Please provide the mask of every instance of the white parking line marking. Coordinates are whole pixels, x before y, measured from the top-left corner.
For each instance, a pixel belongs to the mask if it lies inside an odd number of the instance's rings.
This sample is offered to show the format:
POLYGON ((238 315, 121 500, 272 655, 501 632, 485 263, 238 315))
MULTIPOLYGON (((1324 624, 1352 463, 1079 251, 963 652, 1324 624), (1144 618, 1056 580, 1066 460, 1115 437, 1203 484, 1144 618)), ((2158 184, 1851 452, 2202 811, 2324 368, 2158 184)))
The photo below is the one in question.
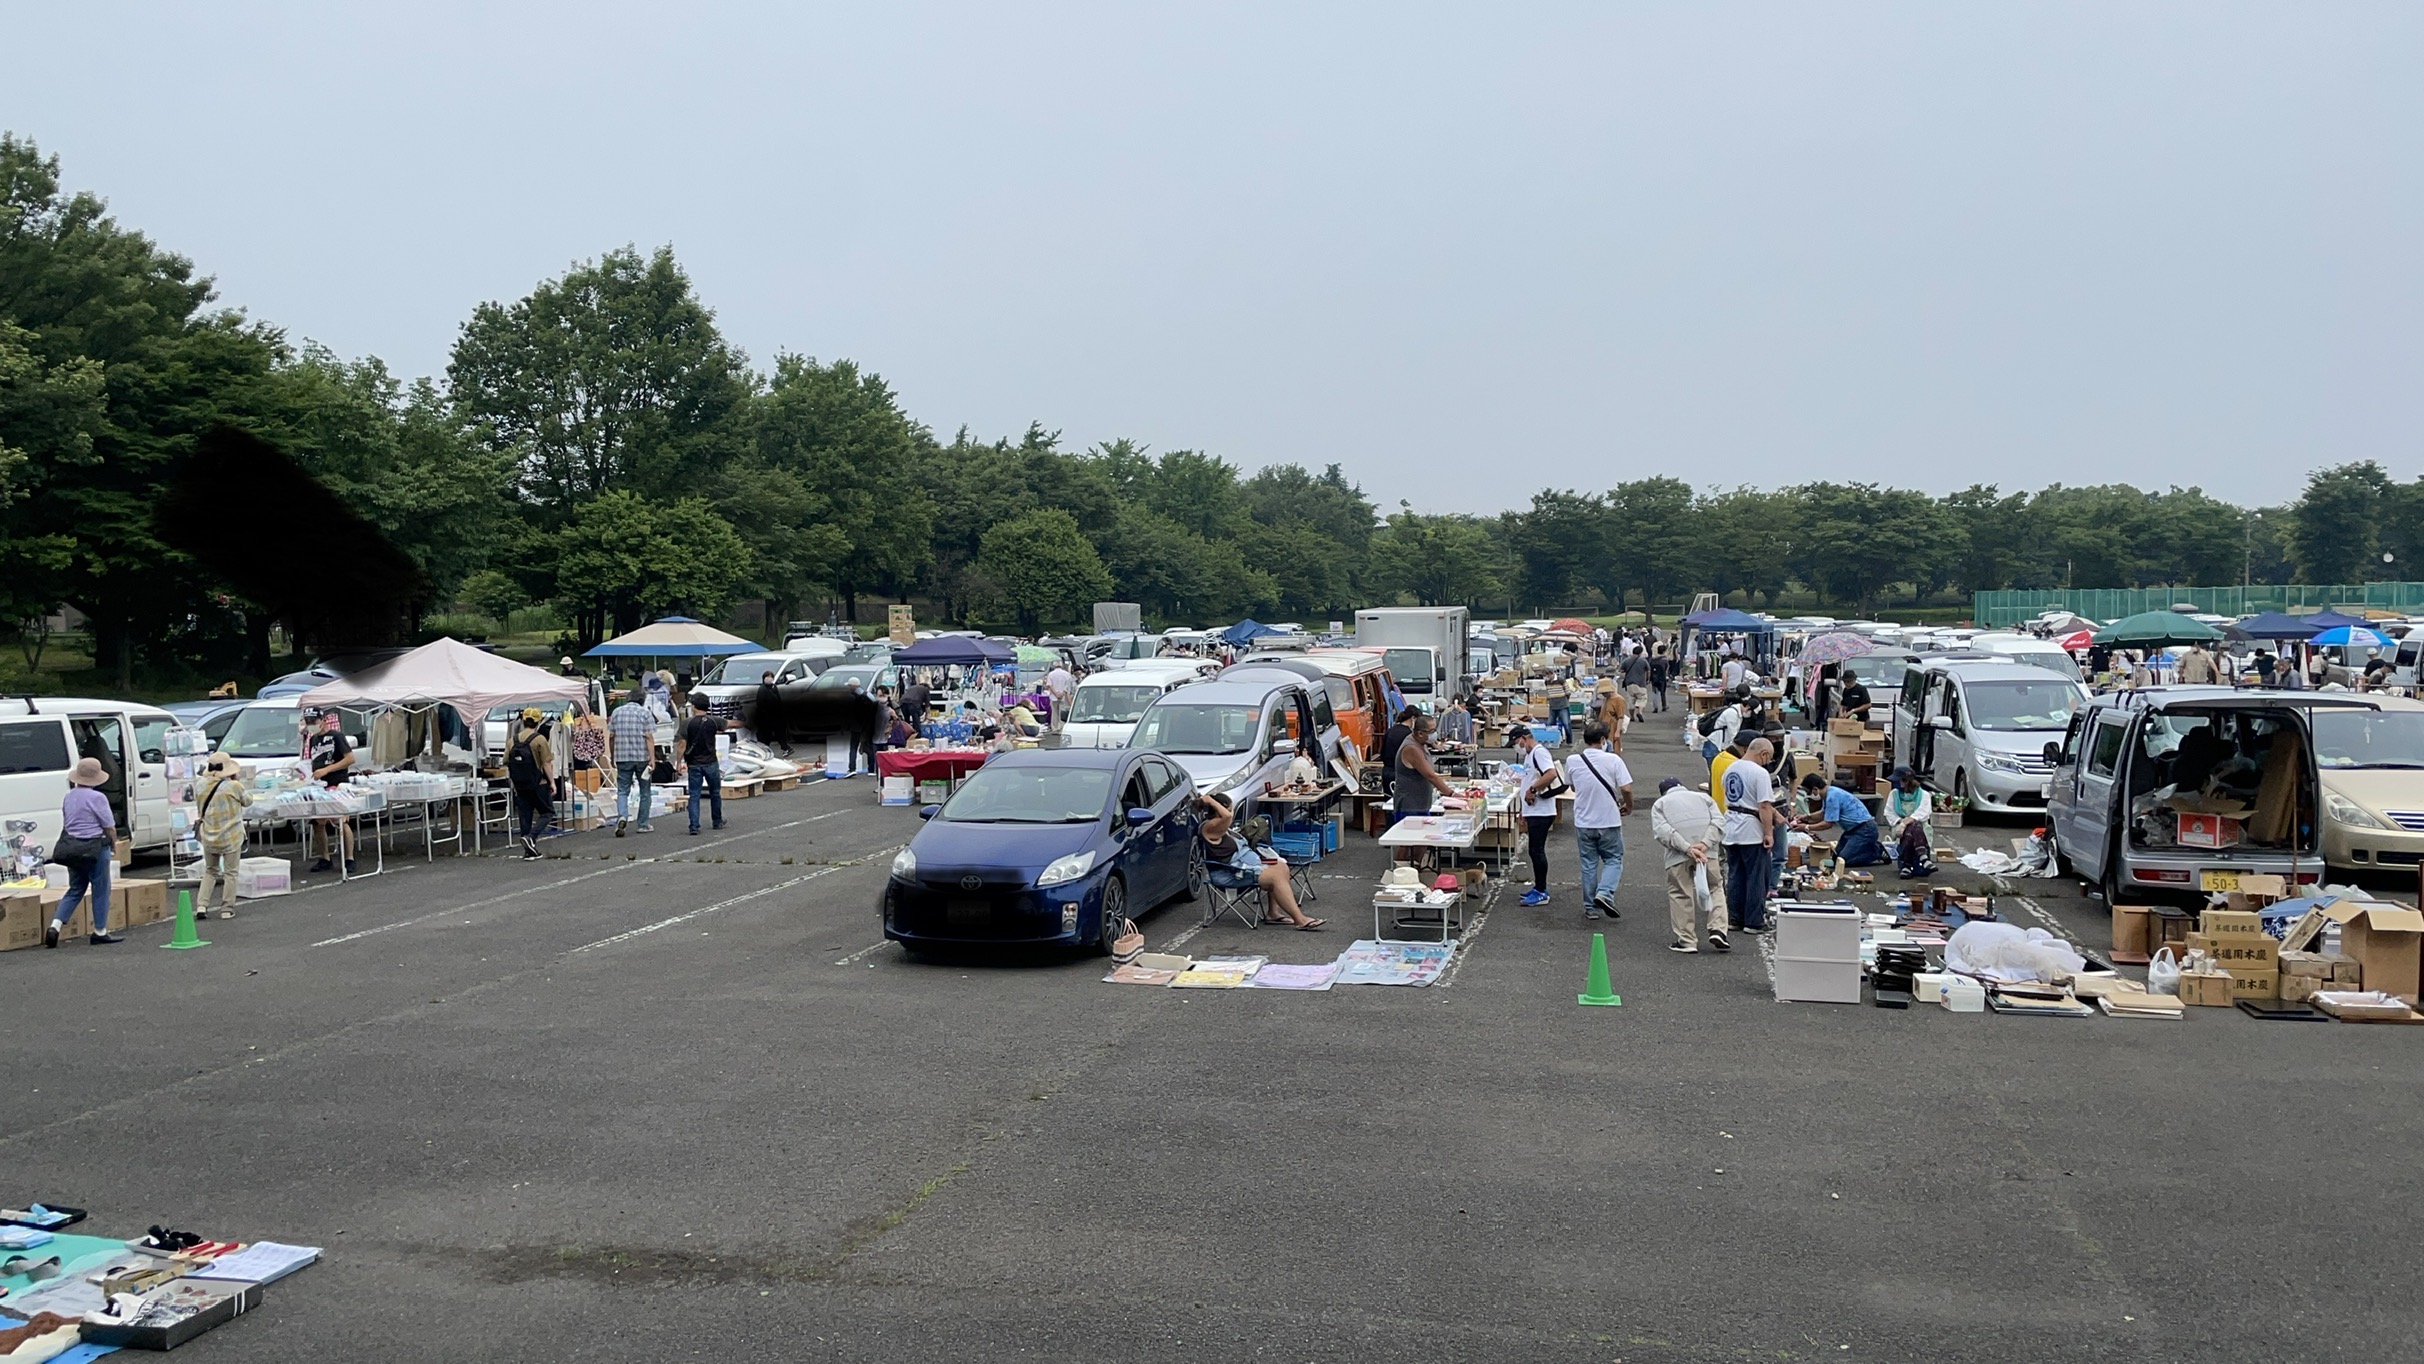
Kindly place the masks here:
POLYGON ((1181 932, 1160 948, 1154 950, 1165 953, 1173 953, 1204 931, 1211 923, 1207 920, 1200 920, 1193 925, 1181 932))
POLYGON ((856 864, 852 861, 827 865, 815 871, 736 896, 572 949, 572 955, 628 941, 803 884, 856 864))
POLYGON ((1459 949, 1433 988, 1444 990, 1453 984, 1481 935, 1497 900, 1503 880, 1493 880, 1479 910, 1465 928, 1459 949))
POLYGON ((680 854, 642 858, 536 886, 526 887, 495 896, 313 943, 314 948, 343 944, 460 913, 491 906, 524 896, 562 888, 600 877, 645 866, 687 860, 687 855, 726 845, 746 839, 789 829, 845 813, 837 810, 689 847, 680 854))
POLYGON ((835 961, 835 965, 840 966, 851 965, 893 944, 889 940, 884 940, 865 948, 861 949, 835 961))

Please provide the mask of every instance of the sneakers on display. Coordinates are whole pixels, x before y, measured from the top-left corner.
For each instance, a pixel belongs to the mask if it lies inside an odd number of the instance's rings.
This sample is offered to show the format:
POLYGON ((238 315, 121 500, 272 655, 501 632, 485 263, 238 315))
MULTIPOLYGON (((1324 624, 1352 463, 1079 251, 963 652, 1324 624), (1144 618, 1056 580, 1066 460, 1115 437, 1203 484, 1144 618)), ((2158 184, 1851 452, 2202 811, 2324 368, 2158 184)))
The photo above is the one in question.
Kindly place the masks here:
POLYGON ((1724 952, 1730 951, 1730 940, 1725 932, 1712 930, 1708 935, 1711 951, 1724 952))

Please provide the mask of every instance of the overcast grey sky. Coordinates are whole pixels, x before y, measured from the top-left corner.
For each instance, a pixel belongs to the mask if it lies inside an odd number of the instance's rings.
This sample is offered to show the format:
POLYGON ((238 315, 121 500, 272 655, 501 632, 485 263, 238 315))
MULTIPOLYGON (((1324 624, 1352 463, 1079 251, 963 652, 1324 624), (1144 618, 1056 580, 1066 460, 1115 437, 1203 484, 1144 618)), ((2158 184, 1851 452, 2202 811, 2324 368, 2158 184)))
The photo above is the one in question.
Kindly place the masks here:
POLYGON ((1032 418, 1080 445, 1120 435, 1244 464, 1339 462, 1385 505, 1494 511, 1547 484, 1587 487, 1666 472, 1703 486, 1871 478, 1940 492, 1972 482, 2194 484, 2238 501, 2288 500, 2313 466, 2374 457, 2405 478, 2424 465, 2424 5, 2073 4, 1069 5, 119 5, 7 4, 0 43, 0 124, 64 157, 68 179, 218 278, 224 301, 350 355, 377 353, 404 374, 438 373, 467 313, 620 244, 672 245, 728 334, 763 365, 780 349, 862 361, 940 434, 1016 435, 1032 418))

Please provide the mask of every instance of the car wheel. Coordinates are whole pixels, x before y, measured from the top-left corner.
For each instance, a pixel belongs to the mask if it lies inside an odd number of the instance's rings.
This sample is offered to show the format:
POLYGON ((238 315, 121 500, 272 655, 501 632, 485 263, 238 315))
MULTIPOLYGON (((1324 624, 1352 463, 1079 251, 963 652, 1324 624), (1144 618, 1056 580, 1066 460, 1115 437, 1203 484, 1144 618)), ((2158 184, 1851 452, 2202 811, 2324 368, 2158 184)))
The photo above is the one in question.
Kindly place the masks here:
POLYGON ((1121 932, 1119 925, 1125 917, 1126 893, 1124 881, 1115 875, 1106 881, 1101 896, 1096 948, 1103 955, 1110 955, 1121 932))
POLYGON ((1195 845, 1191 852, 1186 880, 1181 895, 1184 900, 1191 903, 1200 900, 1208 885, 1208 867, 1200 838, 1190 839, 1195 845))

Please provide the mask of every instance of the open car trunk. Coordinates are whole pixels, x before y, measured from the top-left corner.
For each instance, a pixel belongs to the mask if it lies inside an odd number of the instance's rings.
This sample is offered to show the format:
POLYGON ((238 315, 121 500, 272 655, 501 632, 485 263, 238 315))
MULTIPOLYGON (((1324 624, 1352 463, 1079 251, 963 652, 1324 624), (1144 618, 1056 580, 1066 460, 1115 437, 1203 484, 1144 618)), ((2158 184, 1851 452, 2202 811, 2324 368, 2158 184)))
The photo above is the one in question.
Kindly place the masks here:
POLYGON ((2320 780, 2306 707, 2250 701, 2185 702, 2148 710, 2132 737, 2120 818, 2127 855, 2133 864, 2180 859, 2208 865, 2218 862, 2268 863, 2320 857, 2320 780))

